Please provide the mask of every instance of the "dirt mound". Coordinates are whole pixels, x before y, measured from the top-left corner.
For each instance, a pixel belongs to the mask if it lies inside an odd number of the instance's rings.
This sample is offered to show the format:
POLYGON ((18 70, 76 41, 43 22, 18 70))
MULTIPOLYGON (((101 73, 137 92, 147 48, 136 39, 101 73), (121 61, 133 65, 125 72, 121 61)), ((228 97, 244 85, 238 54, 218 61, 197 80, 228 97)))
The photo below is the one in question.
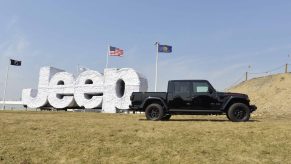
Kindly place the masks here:
POLYGON ((254 114, 259 115, 291 115, 291 72, 286 74, 278 74, 262 77, 252 79, 241 83, 229 89, 228 91, 233 92, 245 93, 249 95, 252 104, 255 104, 258 108, 254 114))

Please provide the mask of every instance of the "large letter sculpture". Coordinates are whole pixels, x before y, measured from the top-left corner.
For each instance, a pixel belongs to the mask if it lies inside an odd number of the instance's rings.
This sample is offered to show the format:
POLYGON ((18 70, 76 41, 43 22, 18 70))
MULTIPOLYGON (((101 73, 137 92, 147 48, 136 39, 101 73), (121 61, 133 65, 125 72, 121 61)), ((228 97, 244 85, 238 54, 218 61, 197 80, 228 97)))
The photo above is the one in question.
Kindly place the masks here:
POLYGON ((74 100, 74 77, 72 74, 65 72, 59 72, 54 75, 50 81, 49 85, 49 89, 48 100, 49 104, 55 108, 59 109, 72 107, 77 106, 74 104, 76 104, 74 100))
POLYGON ((115 109, 127 109, 130 104, 130 96, 132 92, 143 92, 147 91, 147 79, 143 76, 130 68, 117 69, 113 68, 105 69, 104 75, 96 71, 91 70, 87 70, 79 74, 79 75, 76 79, 73 75, 63 70, 51 67, 43 67, 40 69, 38 89, 24 89, 22 93, 22 100, 24 104, 31 108, 52 107, 57 109, 76 108, 82 108, 91 109, 102 108, 102 111, 108 113, 114 113, 118 111, 115 109))
POLYGON ((96 71, 90 70, 88 70, 81 73, 76 80, 75 87, 75 91, 74 96, 78 106, 90 109, 98 108, 102 107, 103 89, 104 80, 103 75, 96 71))
POLYGON ((49 87, 49 83, 51 79, 56 73, 60 72, 64 72, 64 70, 59 69, 51 67, 43 67, 40 69, 39 78, 38 89, 24 89, 22 92, 22 100, 24 104, 31 108, 37 108, 45 106, 48 106, 48 99, 49 87))
POLYGON ((121 69, 105 69, 104 76, 105 77, 103 103, 103 108, 104 112, 113 113, 116 111, 116 108, 123 109, 128 109, 128 107, 130 103, 130 97, 133 91, 146 91, 148 86, 146 78, 139 74, 137 72, 130 68, 125 68, 121 69))

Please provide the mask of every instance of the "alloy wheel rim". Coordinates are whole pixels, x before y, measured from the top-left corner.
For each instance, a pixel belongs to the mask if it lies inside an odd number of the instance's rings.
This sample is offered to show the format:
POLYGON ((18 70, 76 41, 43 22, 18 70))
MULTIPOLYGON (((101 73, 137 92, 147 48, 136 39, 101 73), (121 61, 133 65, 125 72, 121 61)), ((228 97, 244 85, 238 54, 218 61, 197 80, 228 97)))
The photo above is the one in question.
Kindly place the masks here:
POLYGON ((152 107, 150 113, 150 117, 153 118, 158 118, 159 116, 159 109, 155 107, 152 107))
POLYGON ((244 118, 246 115, 246 111, 242 108, 238 108, 234 110, 234 114, 235 118, 240 120, 244 118))

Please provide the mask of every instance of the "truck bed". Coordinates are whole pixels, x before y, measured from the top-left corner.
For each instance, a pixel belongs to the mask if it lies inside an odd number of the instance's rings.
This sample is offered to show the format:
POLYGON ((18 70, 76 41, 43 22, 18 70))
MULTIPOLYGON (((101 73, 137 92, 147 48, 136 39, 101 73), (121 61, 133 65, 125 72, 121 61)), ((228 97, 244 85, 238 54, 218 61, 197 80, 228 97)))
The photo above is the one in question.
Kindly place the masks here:
POLYGON ((162 100, 166 100, 167 96, 167 92, 133 92, 131 97, 132 105, 140 105, 146 98, 151 97, 158 97, 164 99, 162 100))

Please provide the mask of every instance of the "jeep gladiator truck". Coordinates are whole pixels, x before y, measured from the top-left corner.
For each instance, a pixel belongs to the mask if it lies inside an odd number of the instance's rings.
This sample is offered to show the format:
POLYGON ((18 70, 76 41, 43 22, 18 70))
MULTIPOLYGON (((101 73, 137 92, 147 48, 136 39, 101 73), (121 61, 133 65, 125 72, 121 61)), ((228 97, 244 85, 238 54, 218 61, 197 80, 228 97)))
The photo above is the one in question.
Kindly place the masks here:
POLYGON ((133 92, 130 98, 131 101, 130 110, 136 111, 140 111, 145 112, 145 115, 148 120, 158 121, 159 120, 169 120, 172 115, 219 115, 226 114, 228 119, 234 122, 239 122, 248 121, 252 112, 256 110, 256 105, 250 105, 248 95, 239 93, 217 92, 207 80, 172 80, 168 82, 168 92, 133 92))

